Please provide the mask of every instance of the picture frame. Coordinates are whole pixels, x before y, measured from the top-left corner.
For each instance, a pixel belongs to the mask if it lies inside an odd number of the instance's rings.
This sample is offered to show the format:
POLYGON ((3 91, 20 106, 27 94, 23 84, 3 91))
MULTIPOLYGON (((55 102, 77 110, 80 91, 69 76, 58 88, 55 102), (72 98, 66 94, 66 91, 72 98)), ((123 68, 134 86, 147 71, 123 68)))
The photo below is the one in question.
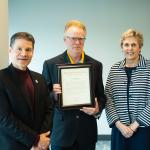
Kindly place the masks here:
POLYGON ((62 93, 58 95, 59 104, 59 108, 64 109, 69 109, 87 107, 91 107, 95 105, 94 95, 92 91, 93 85, 92 87, 91 76, 91 64, 59 64, 57 65, 58 69, 58 81, 61 87, 62 93))

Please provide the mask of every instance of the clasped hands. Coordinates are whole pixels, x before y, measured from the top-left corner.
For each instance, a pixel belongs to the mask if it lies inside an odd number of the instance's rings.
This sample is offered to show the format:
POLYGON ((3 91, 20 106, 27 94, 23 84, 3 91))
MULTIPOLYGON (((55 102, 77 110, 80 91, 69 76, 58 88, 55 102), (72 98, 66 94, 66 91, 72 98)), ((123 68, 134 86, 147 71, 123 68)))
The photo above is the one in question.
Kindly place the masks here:
MULTIPOLYGON (((95 107, 84 107, 81 109, 79 110, 89 115, 94 115, 98 113, 99 111, 99 107, 98 102, 96 97, 95 100, 95 107)), ((56 94, 61 94, 62 93, 60 84, 53 84, 53 92, 56 94)))
POLYGON ((124 137, 127 138, 129 138, 133 136, 134 132, 136 132, 138 127, 139 127, 139 123, 136 121, 135 121, 131 124, 128 126, 119 121, 118 120, 115 124, 116 126, 124 137))
POLYGON ((48 132, 40 134, 40 137, 38 143, 36 145, 32 146, 31 150, 48 150, 50 142, 50 136, 49 138, 50 132, 49 130, 48 132))

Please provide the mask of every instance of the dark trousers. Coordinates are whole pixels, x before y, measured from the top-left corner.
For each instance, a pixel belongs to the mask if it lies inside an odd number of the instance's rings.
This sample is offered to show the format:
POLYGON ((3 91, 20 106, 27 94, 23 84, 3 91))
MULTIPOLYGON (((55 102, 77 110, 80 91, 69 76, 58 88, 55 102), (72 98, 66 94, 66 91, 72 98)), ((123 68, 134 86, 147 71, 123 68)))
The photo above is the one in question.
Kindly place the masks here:
POLYGON ((88 143, 85 145, 79 145, 79 143, 75 142, 72 146, 68 147, 62 147, 54 145, 51 145, 51 150, 95 150, 96 143, 92 144, 88 144, 88 143))
POLYGON ((116 127, 114 127, 112 128, 111 145, 111 150, 150 150, 150 127, 138 128, 138 129, 133 135, 131 138, 125 138, 121 133, 116 127))

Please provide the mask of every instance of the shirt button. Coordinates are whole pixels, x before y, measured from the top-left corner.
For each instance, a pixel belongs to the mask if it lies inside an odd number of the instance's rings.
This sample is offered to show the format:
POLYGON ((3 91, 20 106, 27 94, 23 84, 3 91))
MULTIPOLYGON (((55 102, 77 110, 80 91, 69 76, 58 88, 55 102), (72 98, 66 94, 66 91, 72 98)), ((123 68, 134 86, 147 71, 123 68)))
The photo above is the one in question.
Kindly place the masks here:
POLYGON ((76 118, 79 119, 79 115, 76 115, 76 118))

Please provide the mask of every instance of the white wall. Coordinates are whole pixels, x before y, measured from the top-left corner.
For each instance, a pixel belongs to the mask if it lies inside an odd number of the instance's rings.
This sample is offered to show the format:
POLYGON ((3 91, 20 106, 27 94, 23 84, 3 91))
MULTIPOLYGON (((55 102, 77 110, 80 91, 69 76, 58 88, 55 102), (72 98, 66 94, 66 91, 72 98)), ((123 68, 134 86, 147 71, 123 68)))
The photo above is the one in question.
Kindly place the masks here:
POLYGON ((8 64, 8 0, 0 0, 0 69, 1 69, 7 66, 8 64))
MULTIPOLYGON (((73 19, 78 19, 83 21, 87 25, 87 29, 88 33, 87 38, 85 45, 85 52, 103 63, 103 73, 104 85, 110 68, 112 64, 122 59, 122 52, 120 46, 120 39, 121 33, 131 27, 140 30, 144 35, 145 40, 143 50, 143 56, 150 57, 149 47, 150 31, 149 29, 150 25, 150 21, 149 17, 150 11, 150 0, 74 0, 9 0, 9 35, 11 36, 14 32, 23 31, 27 31, 33 34, 36 40, 35 52, 33 60, 30 66, 30 68, 41 73, 42 69, 43 61, 56 55, 64 51, 65 50, 65 46, 63 42, 63 33, 65 24, 68 20, 73 19)), ((106 120, 104 113, 101 118, 98 122, 99 134, 110 134, 110 130, 108 126, 106 120)))

